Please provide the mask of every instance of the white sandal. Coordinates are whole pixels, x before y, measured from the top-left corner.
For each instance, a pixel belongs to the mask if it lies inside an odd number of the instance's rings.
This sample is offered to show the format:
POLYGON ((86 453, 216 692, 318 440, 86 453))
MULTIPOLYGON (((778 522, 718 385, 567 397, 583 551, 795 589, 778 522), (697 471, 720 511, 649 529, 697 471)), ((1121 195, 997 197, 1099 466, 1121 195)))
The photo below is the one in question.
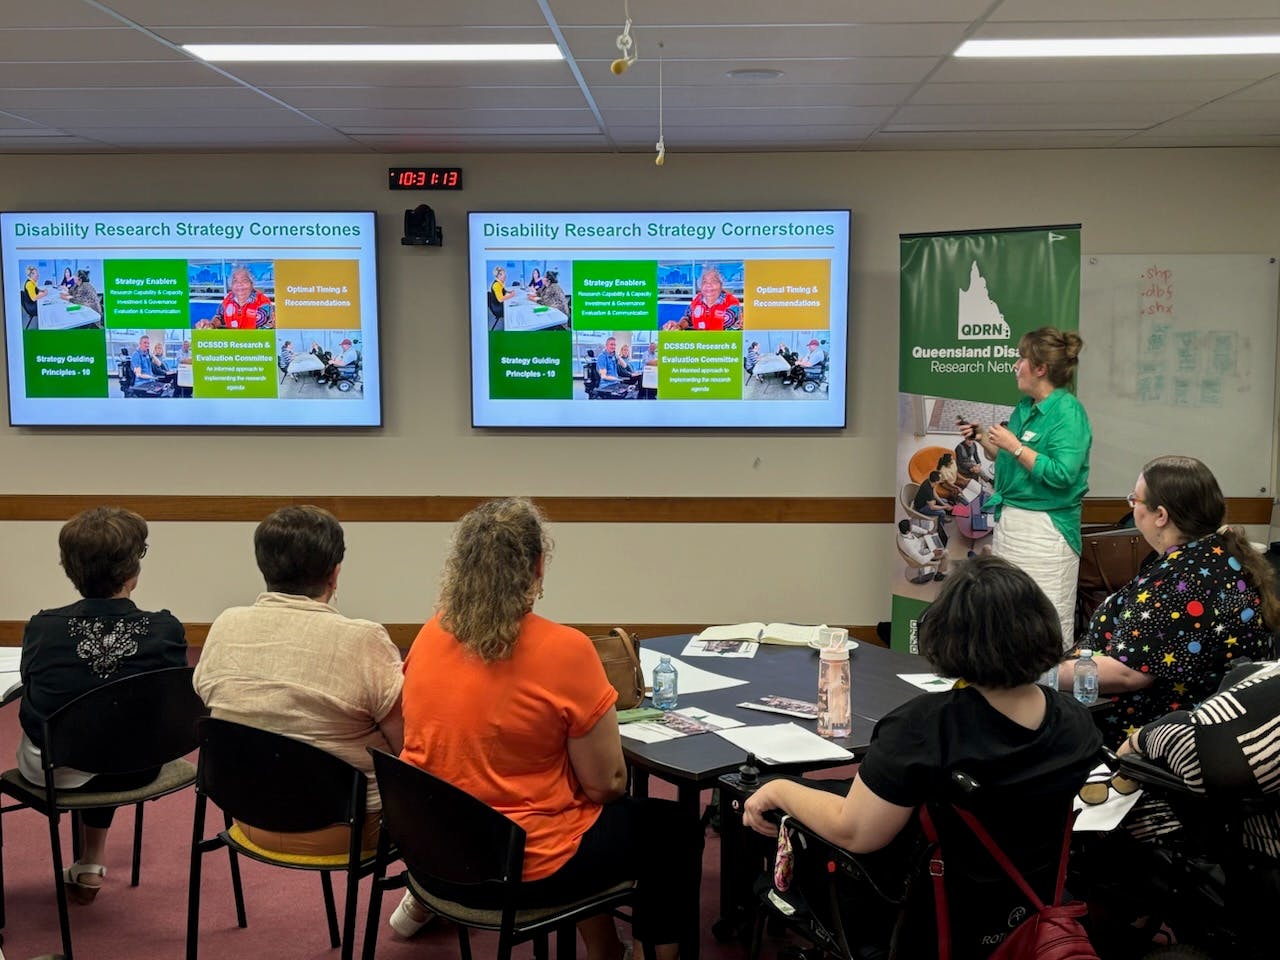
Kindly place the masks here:
POLYGON ((68 892, 72 899, 81 904, 91 903, 101 888, 101 882, 94 884, 84 882, 82 878, 89 876, 94 876, 104 879, 107 872, 106 868, 100 864, 76 862, 64 869, 63 874, 64 882, 68 888, 68 892))

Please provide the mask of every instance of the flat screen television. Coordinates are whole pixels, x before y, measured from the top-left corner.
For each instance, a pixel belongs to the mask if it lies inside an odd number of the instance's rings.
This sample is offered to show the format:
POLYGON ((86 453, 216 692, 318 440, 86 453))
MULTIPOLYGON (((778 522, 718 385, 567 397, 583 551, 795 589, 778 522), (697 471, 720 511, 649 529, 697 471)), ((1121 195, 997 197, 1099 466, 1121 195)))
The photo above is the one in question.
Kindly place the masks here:
POLYGON ((837 428, 845 426, 846 406, 850 211, 810 211, 586 213, 478 212, 469 213, 470 322, 473 425, 481 427, 697 428, 837 428))
POLYGON ((375 226, 372 212, 12 212, 0 214, 10 424, 19 426, 197 427, 367 427, 381 424, 375 226))

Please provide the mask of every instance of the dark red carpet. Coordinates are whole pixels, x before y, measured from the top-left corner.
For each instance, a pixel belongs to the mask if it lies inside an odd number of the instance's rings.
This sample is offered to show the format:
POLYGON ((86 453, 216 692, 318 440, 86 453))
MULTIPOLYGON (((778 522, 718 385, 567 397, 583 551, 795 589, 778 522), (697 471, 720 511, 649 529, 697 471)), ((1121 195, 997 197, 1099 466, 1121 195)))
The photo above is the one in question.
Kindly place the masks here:
MULTIPOLYGON (((190 790, 147 805, 141 886, 129 887, 129 862, 133 812, 121 811, 112 830, 107 858, 108 876, 101 894, 91 906, 70 905, 73 942, 80 960, 180 960, 184 953, 193 794, 190 790)), ((319 880, 315 874, 275 869, 241 859, 249 924, 243 931, 236 926, 226 855, 214 854, 205 857, 201 914, 200 956, 206 960, 269 958, 273 960, 329 960, 340 954, 329 947, 319 880)), ((61 951, 46 820, 28 809, 3 816, 6 919, 3 951, 8 960, 22 960, 61 951)), ((458 956, 455 931, 443 923, 406 942, 394 938, 384 921, 378 940, 377 957, 452 960, 458 956)), ((709 831, 704 859, 702 956, 708 960, 744 957, 744 947, 716 944, 709 931, 716 918, 719 838, 709 831)), ((0 756, 5 767, 12 766, 18 737, 17 707, 13 705, 0 710, 0 756)), ((361 887, 356 957, 362 947, 368 882, 361 887)), ((493 956, 493 940, 474 938, 477 960, 493 956)), ((69 821, 63 820, 63 844, 69 860, 69 821)), ((384 900, 383 918, 389 915, 397 900, 390 894, 384 900)), ((335 892, 341 909, 343 879, 335 878, 335 892)), ((516 955, 531 958, 532 948, 525 944, 516 955)), ((209 823, 220 822, 221 816, 211 809, 209 823)), ((665 786, 654 781, 655 795, 665 786)))

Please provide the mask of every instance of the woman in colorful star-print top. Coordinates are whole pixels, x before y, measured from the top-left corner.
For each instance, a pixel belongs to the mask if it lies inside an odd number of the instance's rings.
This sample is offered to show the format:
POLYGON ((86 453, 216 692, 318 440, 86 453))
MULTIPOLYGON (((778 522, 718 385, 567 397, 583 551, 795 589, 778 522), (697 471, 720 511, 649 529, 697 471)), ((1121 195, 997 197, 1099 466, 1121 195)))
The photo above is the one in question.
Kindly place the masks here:
MULTIPOLYGON (((1204 464, 1191 457, 1163 456, 1146 463, 1129 498, 1138 530, 1161 557, 1103 603, 1094 614, 1080 646, 1098 651, 1100 689, 1116 706, 1101 717, 1118 739, 1171 711, 1190 708, 1214 693, 1230 663, 1239 658, 1266 659, 1272 651, 1272 625, 1280 625, 1280 600, 1270 565, 1240 534, 1224 526, 1225 502, 1216 479, 1204 464)), ((1064 689, 1070 687, 1073 662, 1065 663, 1059 675, 1064 689)))

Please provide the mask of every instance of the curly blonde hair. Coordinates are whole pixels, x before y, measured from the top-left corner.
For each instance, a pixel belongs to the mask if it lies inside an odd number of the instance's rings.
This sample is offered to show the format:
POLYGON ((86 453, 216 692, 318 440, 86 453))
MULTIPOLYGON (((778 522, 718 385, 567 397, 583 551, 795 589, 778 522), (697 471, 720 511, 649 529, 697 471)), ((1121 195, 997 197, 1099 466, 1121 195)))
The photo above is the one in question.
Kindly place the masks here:
POLYGON ((437 609, 442 626, 487 663, 510 658, 523 616, 530 612, 542 586, 537 563, 549 559, 553 544, 547 532, 544 517, 532 501, 523 497, 488 501, 466 514, 458 523, 445 566, 437 609))

